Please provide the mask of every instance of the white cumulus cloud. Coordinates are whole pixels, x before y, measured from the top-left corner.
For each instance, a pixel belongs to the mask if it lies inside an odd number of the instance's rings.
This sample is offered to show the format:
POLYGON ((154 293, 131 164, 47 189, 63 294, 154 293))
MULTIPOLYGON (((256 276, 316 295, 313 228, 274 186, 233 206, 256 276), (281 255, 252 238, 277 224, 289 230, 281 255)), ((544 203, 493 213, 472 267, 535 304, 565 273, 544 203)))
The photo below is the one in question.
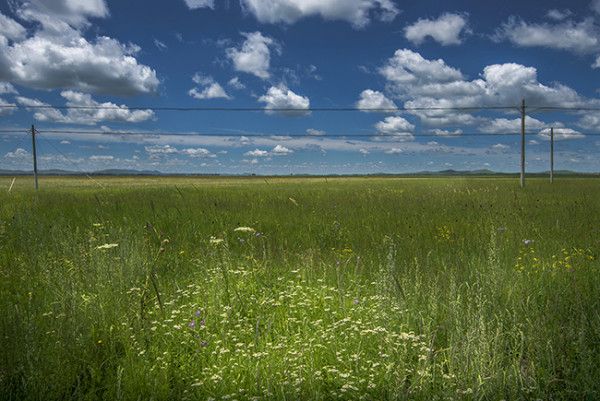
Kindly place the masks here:
POLYGON ((435 19, 420 19, 412 25, 405 27, 405 38, 417 45, 421 44, 429 37, 444 46, 461 44, 463 40, 462 34, 468 34, 470 31, 468 27, 468 14, 463 14, 446 13, 435 19))
POLYGON ((5 158, 12 159, 23 159, 31 157, 30 153, 24 149, 22 148, 18 148, 13 151, 9 152, 4 155, 5 158))
POLYGON ((306 115, 309 111, 305 111, 310 107, 310 102, 308 97, 302 96, 295 93, 284 85, 280 83, 280 85, 270 87, 265 95, 259 97, 258 101, 265 103, 265 110, 269 113, 277 113, 288 116, 297 116, 306 115), (285 109, 283 110, 276 110, 278 109, 285 109))
POLYGON ((271 153, 276 156, 283 156, 288 155, 293 153, 293 150, 290 149, 284 146, 278 144, 272 149, 271 153))
POLYGON ((262 23, 279 23, 292 24, 303 18, 313 16, 319 16, 327 20, 341 20, 349 22, 356 28, 361 28, 367 25, 373 17, 379 20, 387 22, 392 21, 399 12, 397 7, 392 0, 271 0, 267 1, 261 0, 240 0, 245 11, 254 15, 262 23))
MULTIPOLYGON (((568 128, 554 128, 554 139, 559 140, 578 139, 585 138, 585 135, 578 131, 568 128)), ((551 132, 549 128, 547 128, 540 131, 538 135, 541 139, 550 140, 550 134, 551 132)))
POLYGON ((71 89, 87 92, 120 95, 132 95, 156 92, 159 82, 155 70, 137 62, 136 55, 141 49, 133 44, 124 44, 115 39, 103 35, 88 39, 81 32, 89 25, 88 18, 100 18, 108 16, 108 8, 103 0, 15 0, 17 15, 26 20, 33 22, 33 31, 29 35, 5 17, 0 21, 4 34, 0 34, 0 80, 14 83, 36 89, 71 89))
POLYGON ((600 30, 592 18, 587 18, 579 22, 568 20, 557 23, 530 23, 516 17, 511 17, 497 30, 494 39, 498 41, 507 40, 516 45, 522 47, 544 47, 569 51, 579 54, 587 54, 596 52, 600 50, 600 30))
POLYGON ((277 52, 281 52, 280 47, 272 38, 263 35, 259 31, 250 33, 241 33, 246 39, 240 48, 230 48, 226 49, 226 55, 233 63, 235 70, 247 73, 252 74, 262 79, 266 79, 270 77, 269 67, 270 69, 271 47, 277 52))
POLYGON ((388 111, 391 109, 396 109, 396 105, 393 101, 389 99, 382 93, 378 91, 368 89, 361 92, 360 97, 356 104, 356 107, 365 111, 376 109, 380 110, 385 109, 388 111))
MULTIPOLYGON (((538 82, 537 68, 514 63, 497 64, 485 66, 478 78, 471 80, 465 78, 461 71, 446 64, 444 60, 427 60, 418 53, 407 49, 396 50, 393 56, 378 70, 387 81, 386 88, 391 97, 403 100, 405 108, 412 114, 419 117, 423 123, 434 126, 463 125, 484 125, 490 119, 476 114, 476 108, 497 106, 516 107, 524 97, 528 105, 575 107, 600 105, 600 101, 593 99, 587 99, 578 94, 575 90, 559 82, 548 85, 538 82)), ((529 123, 535 121, 528 118, 529 123)))
POLYGON ((198 99, 211 99, 218 98, 231 99, 224 89, 219 83, 215 82, 213 78, 209 76, 204 76, 198 73, 196 73, 193 78, 193 81, 201 87, 196 87, 189 90, 188 93, 191 97, 198 99))
POLYGON ((207 8, 214 9, 214 0, 184 0, 188 8, 192 9, 207 8))
POLYGON ((414 138, 413 134, 415 126, 407 120, 402 117, 396 116, 388 117, 374 125, 380 135, 392 136, 396 139, 407 140, 413 140, 414 138))
POLYGON ((18 103, 34 111, 34 118, 39 121, 48 121, 62 123, 82 124, 91 125, 106 121, 136 123, 148 120, 154 117, 154 112, 148 109, 142 110, 130 110, 126 105, 118 105, 111 102, 97 102, 88 94, 69 90, 61 92, 61 96, 66 100, 66 106, 71 107, 64 113, 37 99, 33 99, 21 96, 16 97, 18 103))

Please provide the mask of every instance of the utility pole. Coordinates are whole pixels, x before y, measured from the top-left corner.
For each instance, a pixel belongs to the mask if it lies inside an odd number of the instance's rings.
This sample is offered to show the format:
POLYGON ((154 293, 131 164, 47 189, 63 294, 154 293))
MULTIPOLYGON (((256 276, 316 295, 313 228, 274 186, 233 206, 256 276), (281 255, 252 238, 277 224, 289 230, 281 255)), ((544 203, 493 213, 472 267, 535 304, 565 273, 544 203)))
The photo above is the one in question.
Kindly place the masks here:
POLYGON ((553 126, 550 130, 550 182, 553 183, 554 167, 554 135, 553 126))
POLYGON ((38 188, 38 180, 37 161, 36 146, 35 133, 35 129, 34 125, 31 126, 32 144, 33 163, 34 183, 35 189, 37 192, 38 188))
POLYGON ((523 97, 521 108, 521 162, 520 181, 520 185, 522 189, 525 185, 525 112, 526 108, 525 104, 525 100, 523 97))

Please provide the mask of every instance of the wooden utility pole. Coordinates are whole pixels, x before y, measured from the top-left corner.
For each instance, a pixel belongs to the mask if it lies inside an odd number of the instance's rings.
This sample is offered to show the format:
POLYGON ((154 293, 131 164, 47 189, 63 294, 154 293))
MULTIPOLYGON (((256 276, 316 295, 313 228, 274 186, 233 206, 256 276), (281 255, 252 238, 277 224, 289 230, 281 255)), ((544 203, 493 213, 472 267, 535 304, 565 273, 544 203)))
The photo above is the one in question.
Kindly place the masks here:
POLYGON ((36 147, 35 132, 35 128, 33 124, 31 127, 32 143, 33 165, 34 180, 34 184, 35 190, 38 190, 38 181, 37 160, 36 147))
POLYGON ((523 188, 525 185, 525 110, 526 108, 525 103, 525 99, 522 99, 521 112, 521 161, 520 182, 520 186, 523 188))
POLYGON ((554 135, 553 126, 550 130, 550 182, 553 183, 554 169, 554 135))

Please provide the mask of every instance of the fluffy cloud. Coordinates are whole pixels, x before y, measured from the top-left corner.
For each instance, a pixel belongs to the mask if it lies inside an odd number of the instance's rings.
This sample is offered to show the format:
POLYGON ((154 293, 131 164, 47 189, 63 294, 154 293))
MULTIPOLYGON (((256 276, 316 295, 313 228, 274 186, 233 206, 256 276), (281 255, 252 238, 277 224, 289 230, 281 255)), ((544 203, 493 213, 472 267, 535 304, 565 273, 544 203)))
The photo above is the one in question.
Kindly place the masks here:
POLYGON ((166 144, 167 145, 156 145, 146 146, 145 149, 146 152, 151 155, 165 155, 178 153, 178 149, 175 148, 170 145, 166 144))
POLYGON ((192 97, 199 99, 212 99, 217 98, 232 99, 230 97, 219 83, 215 82, 213 78, 209 76, 203 76, 200 74, 196 73, 193 78, 193 81, 197 84, 201 86, 200 88, 193 88, 187 93, 192 97))
POLYGON ((297 94, 292 91, 282 84, 270 87, 265 95, 261 96, 257 101, 265 103, 265 110, 269 113, 277 113, 288 116, 299 116, 309 114, 307 110, 310 106, 309 98, 297 94), (286 109, 282 110, 277 111, 277 109, 286 109))
POLYGON ((7 82, 0 82, 0 94, 16 94, 18 93, 14 87, 13 86, 13 85, 7 82))
POLYGON ((585 129, 592 130, 600 130, 600 116, 598 116, 596 112, 592 114, 587 114, 585 115, 579 120, 577 125, 585 129))
POLYGON ((265 157, 269 156, 269 152, 265 150, 255 149, 256 150, 246 152, 245 151, 244 156, 253 157, 265 157))
POLYGON ((89 160, 93 162, 105 162, 103 163, 111 162, 115 159, 114 156, 110 155, 93 155, 89 157, 89 160))
POLYGON ((25 38, 26 34, 26 29, 20 24, 14 20, 0 13, 0 35, 12 40, 19 40, 25 38))
POLYGON ((188 8, 192 9, 207 8, 214 9, 214 0, 184 0, 188 8))
POLYGON ((36 89, 71 89, 89 92, 119 95, 131 95, 156 92, 159 83, 155 71, 149 67, 138 63, 135 57, 140 50, 138 46, 130 44, 122 44, 117 40, 103 35, 88 41, 80 31, 89 25, 88 18, 108 16, 108 11, 104 0, 28 0, 15 2, 17 8, 16 13, 22 18, 35 23, 36 30, 28 37, 18 24, 4 16, 0 24, 2 31, 0 35, 0 79, 36 89))
POLYGON ((474 114, 469 108, 475 109, 488 106, 518 106, 522 98, 526 99, 527 104, 538 106, 550 106, 577 107, 588 105, 596 105, 600 102, 584 98, 571 88, 559 83, 545 85, 539 82, 536 68, 513 63, 497 64, 486 66, 478 79, 467 80, 459 70, 447 65, 443 60, 426 60, 418 53, 405 49, 397 51, 378 71, 386 78, 388 92, 399 99, 404 100, 404 108, 411 109, 410 113, 419 117, 423 123, 436 126, 455 124, 460 125, 485 124, 489 119, 474 114))
POLYGON ((3 157, 10 159, 23 159, 31 157, 30 153, 24 149, 22 148, 17 148, 17 149, 11 152, 6 153, 3 157))
POLYGON ((218 156, 205 148, 200 147, 196 148, 191 148, 179 149, 168 144, 160 145, 156 144, 156 145, 145 146, 145 150, 149 155, 151 159, 160 159, 166 156, 175 155, 185 155, 194 158, 215 158, 218 156))
POLYGON ((121 95, 130 95, 155 92, 159 83, 154 70, 147 66, 138 64, 134 56, 139 50, 137 46, 124 45, 113 39, 106 37, 99 37, 93 43, 80 36, 73 38, 66 37, 62 39, 39 34, 10 46, 5 39, 0 36, 0 79, 37 89, 45 89, 68 88, 91 92, 121 95))
MULTIPOLYGON (((557 140, 580 139, 585 137, 585 135, 575 130, 568 128, 554 128, 554 139, 557 140)), ((550 129, 546 128, 538 133, 538 137, 546 140, 550 140, 550 129)))
POLYGON ((379 20, 388 22, 393 20, 399 11, 392 0, 273 0, 269 1, 259 0, 240 0, 245 11, 254 15, 262 23, 279 23, 292 24, 300 19, 311 16, 319 16, 327 20, 343 20, 349 22, 356 28, 361 28, 369 24, 372 15, 379 20))
POLYGON ((403 153, 403 149, 399 148, 392 147, 394 148, 386 149, 384 152, 385 154, 396 155, 403 153))
POLYGON ((444 46, 461 44, 463 40, 460 33, 470 33, 467 26, 468 18, 468 14, 457 14, 447 13, 434 20, 430 19, 420 19, 415 23, 405 28, 405 35, 406 39, 419 46, 428 36, 444 46))
POLYGON ((370 109, 388 109, 396 109, 396 104, 391 100, 386 97, 383 93, 369 89, 367 89, 360 93, 360 98, 356 104, 356 107, 360 109, 365 109, 366 112, 370 109))
POLYGON ((245 89, 245 85, 242 83, 238 77, 234 77, 228 81, 228 85, 237 90, 240 90, 245 89))
POLYGON ((240 48, 230 48, 226 49, 226 55, 233 63, 235 70, 252 74, 262 79, 266 79, 270 77, 269 69, 270 67, 271 48, 280 53, 280 47, 272 38, 262 35, 259 31, 251 33, 241 33, 246 39, 240 48))
POLYGON ((27 108, 28 107, 35 111, 34 118, 39 121, 47 121, 63 123, 82 124, 87 124, 91 125, 105 121, 124 122, 135 123, 148 120, 154 117, 154 112, 151 110, 130 110, 126 105, 119 105, 109 102, 100 103, 92 99, 91 95, 73 91, 62 91, 61 96, 67 100, 66 106, 71 107, 64 113, 38 100, 19 96, 16 98, 19 103, 27 108))
MULTIPOLYGON (((502 118, 494 118, 496 119, 491 119, 483 123, 479 128, 480 131, 484 133, 497 134, 515 133, 516 134, 521 132, 521 119, 519 118, 512 119, 502 118)), ((542 129, 548 125, 548 124, 527 115, 526 120, 526 129, 529 130, 533 129, 534 130, 542 129)), ((562 126, 562 123, 554 123, 555 126, 562 126)))
POLYGON ((434 135, 438 136, 447 137, 454 137, 459 136, 463 134, 463 131, 460 129, 452 130, 434 129, 431 131, 434 135))
POLYGON ((494 39, 498 41, 507 40, 518 46, 525 47, 532 47, 537 46, 565 50, 580 54, 586 54, 593 53, 600 50, 600 32, 592 18, 586 18, 580 22, 576 22, 569 20, 554 24, 546 23, 529 23, 515 17, 511 17, 507 22, 503 24, 496 32, 494 39))
POLYGON ((209 149, 203 148, 189 148, 185 149, 181 149, 180 153, 194 158, 213 158, 217 156, 208 150, 209 149))
POLYGON ((81 27, 89 24, 88 18, 103 18, 109 16, 109 10, 104 0, 17 0, 19 7, 18 13, 21 18, 39 22, 49 27, 56 26, 58 22, 63 22, 75 27, 81 27))
POLYGON ((0 116, 4 116, 7 115, 12 114, 15 109, 15 107, 5 107, 7 106, 17 106, 13 103, 10 103, 5 101, 4 99, 0 98, 0 106, 4 106, 4 107, 0 107, 0 116))
POLYGON ((271 151, 257 149, 250 151, 245 152, 243 155, 247 157, 258 158, 274 156, 285 156, 294 153, 293 150, 281 145, 277 144, 271 151))
POLYGON ((283 156, 288 155, 293 153, 293 150, 278 144, 272 149, 271 153, 276 156, 283 156))
POLYGON ((555 9, 551 9, 546 13, 546 17, 556 21, 561 21, 569 17, 573 14, 571 10, 567 9, 561 10, 555 9))
POLYGON ((414 138, 413 134, 415 126, 405 119, 401 117, 395 116, 390 117, 386 117, 383 121, 376 123, 375 127, 380 135, 392 136, 396 139, 407 140, 413 140, 414 138))
POLYGON ((492 149, 496 151, 501 151, 503 152, 509 149, 510 147, 510 146, 503 144, 499 143, 491 146, 492 149))
POLYGON ((447 66, 443 60, 426 60, 420 54, 407 49, 396 50, 396 52, 379 71, 387 80, 396 85, 406 85, 417 86, 435 83, 459 81, 463 79, 462 73, 457 69, 447 66))

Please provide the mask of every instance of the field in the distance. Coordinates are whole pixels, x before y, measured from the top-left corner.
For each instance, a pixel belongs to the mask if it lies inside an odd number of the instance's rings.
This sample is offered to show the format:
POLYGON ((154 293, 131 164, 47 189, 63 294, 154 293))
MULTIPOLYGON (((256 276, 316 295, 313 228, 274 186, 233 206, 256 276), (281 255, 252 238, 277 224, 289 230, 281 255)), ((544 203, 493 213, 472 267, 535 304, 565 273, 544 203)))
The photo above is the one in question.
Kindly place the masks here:
POLYGON ((597 179, 530 180, 523 191, 515 179, 438 178, 418 179, 370 178, 246 178, 40 178, 41 191, 33 193, 31 178, 19 177, 11 193, 7 193, 12 177, 0 177, 0 399, 14 400, 322 399, 553 399, 600 399, 600 185, 597 179))

